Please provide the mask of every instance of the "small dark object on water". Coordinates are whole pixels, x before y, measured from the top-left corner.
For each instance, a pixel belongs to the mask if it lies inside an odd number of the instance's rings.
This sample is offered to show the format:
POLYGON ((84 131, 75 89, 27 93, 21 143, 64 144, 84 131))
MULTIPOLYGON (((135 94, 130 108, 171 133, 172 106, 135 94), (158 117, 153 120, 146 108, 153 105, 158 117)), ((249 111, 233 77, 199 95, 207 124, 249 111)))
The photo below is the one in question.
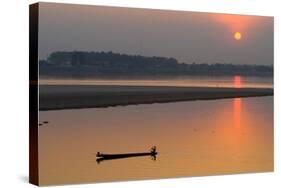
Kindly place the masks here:
POLYGON ((44 121, 40 123, 39 122, 39 126, 43 126, 44 124, 48 124, 50 122, 48 121, 44 121))
POLYGON ((137 153, 132 153, 116 154, 104 154, 99 152, 98 151, 96 155, 97 159, 96 160, 98 163, 104 160, 108 160, 117 159, 133 157, 146 156, 151 156, 152 158, 152 159, 156 160, 156 156, 158 153, 156 150, 156 146, 153 146, 150 150, 149 152, 137 153))

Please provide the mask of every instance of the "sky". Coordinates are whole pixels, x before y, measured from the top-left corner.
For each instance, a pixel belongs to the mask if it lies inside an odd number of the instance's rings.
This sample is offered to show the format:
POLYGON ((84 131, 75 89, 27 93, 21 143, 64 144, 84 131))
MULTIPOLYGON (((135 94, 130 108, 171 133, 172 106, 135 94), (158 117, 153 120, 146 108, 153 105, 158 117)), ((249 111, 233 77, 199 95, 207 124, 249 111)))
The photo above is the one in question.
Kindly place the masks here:
POLYGON ((40 3, 39 10, 39 59, 44 59, 53 52, 58 51, 110 51, 118 53, 134 55, 154 56, 171 57, 175 58, 181 63, 221 63, 244 64, 273 65, 273 17, 255 16, 248 16, 197 12, 126 8, 85 5, 78 5, 51 3, 40 3))

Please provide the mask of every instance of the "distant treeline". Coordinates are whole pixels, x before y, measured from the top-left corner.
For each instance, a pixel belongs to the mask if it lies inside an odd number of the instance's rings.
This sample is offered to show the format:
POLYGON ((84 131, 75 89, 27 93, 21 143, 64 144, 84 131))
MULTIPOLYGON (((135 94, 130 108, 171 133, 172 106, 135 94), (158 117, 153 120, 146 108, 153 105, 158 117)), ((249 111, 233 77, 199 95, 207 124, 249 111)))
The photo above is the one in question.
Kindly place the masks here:
POLYGON ((96 78, 119 77, 159 77, 178 76, 201 75, 237 75, 260 76, 273 76, 273 66, 259 65, 241 65, 221 63, 190 63, 192 64, 178 62, 175 58, 157 57, 149 57, 138 55, 129 55, 110 52, 92 52, 74 51, 72 52, 55 52, 51 54, 44 60, 39 60, 39 66, 40 76, 53 77, 80 78, 96 78))

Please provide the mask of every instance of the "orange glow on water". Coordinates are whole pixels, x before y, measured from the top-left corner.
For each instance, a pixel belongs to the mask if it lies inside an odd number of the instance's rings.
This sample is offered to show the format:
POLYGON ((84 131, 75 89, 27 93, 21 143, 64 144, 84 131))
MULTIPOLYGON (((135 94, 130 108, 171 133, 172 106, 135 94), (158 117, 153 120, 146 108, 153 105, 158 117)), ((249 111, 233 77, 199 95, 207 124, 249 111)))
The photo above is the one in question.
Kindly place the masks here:
POLYGON ((243 107, 241 99, 201 101, 143 105, 133 105, 122 107, 95 109, 48 111, 40 111, 40 120, 49 120, 52 124, 48 126, 40 126, 39 152, 40 172, 40 184, 62 184, 71 181, 75 183, 121 180, 151 178, 188 176, 238 173, 245 172, 252 172, 273 171, 273 116, 272 111, 273 99, 258 97, 254 98, 243 98, 243 107), (151 144, 156 144, 160 154, 154 162, 149 157, 125 159, 116 161, 108 161, 98 165, 94 159, 89 160, 97 151, 112 152, 131 152, 146 151, 151 144), (101 142, 106 139, 107 143, 101 142))
MULTIPOLYGON (((233 103, 234 109, 233 108, 234 112, 234 127, 236 128, 240 128, 241 122, 241 98, 235 98, 233 103)), ((241 88, 241 76, 234 76, 234 87, 237 88, 241 88)))
POLYGON ((234 102, 233 106, 234 106, 233 112, 234 110, 234 127, 236 128, 240 128, 241 124, 241 98, 235 98, 233 104, 234 102))
POLYGON ((241 88, 241 77, 239 76, 234 76, 234 87, 237 88, 241 88))

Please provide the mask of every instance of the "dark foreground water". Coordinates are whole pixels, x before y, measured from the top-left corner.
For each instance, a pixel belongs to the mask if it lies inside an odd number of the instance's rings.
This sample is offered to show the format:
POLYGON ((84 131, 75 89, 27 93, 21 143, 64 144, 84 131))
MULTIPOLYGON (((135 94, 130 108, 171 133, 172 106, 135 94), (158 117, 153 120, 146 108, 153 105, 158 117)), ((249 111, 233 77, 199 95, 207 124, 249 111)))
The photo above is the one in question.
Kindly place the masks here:
POLYGON ((46 121, 50 122, 39 127, 39 154, 40 184, 62 184, 127 180, 207 175, 273 171, 273 97, 254 97, 252 98, 215 100, 141 105, 93 109, 46 111, 39 113, 40 121, 46 121), (141 152, 146 151, 153 145, 157 146, 158 154, 156 160, 152 160, 150 156, 106 161, 97 164, 95 155, 97 151, 112 153, 141 152))

